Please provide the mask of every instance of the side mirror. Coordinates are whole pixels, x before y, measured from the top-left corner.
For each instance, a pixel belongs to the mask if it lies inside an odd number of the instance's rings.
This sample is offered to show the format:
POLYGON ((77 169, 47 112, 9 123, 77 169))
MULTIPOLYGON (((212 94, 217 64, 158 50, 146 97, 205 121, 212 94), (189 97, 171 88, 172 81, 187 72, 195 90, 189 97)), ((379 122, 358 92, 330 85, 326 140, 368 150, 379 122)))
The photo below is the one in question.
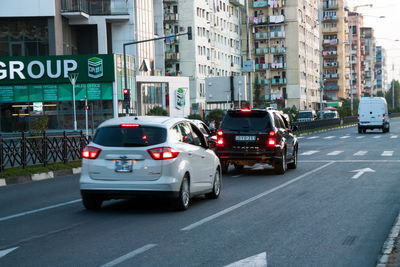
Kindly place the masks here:
POLYGON ((209 148, 211 148, 211 149, 216 147, 216 144, 217 138, 214 134, 213 136, 209 136, 208 138, 209 148))

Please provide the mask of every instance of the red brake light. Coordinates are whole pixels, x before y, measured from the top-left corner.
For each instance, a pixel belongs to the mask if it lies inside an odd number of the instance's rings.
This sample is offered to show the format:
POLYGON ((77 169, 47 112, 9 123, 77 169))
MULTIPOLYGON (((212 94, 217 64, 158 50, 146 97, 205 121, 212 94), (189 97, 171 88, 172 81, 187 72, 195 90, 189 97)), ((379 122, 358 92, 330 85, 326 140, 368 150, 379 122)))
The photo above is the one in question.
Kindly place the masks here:
POLYGON ((163 160, 176 158, 179 154, 179 152, 170 147, 159 147, 157 148, 149 149, 148 152, 153 159, 156 160, 163 160))
POLYGON ((251 112, 251 109, 249 108, 245 108, 241 109, 241 112, 251 112))
POLYGON ((138 124, 132 124, 126 123, 124 124, 120 124, 120 127, 140 127, 140 125, 138 124))
POLYGON ((218 130, 217 132, 217 136, 222 136, 223 135, 223 131, 222 130, 218 130))
POLYGON ((216 146, 219 147, 223 147, 224 145, 223 132, 222 130, 218 130, 217 133, 217 139, 216 146))
POLYGON ((276 136, 276 132, 274 131, 269 131, 268 135, 269 133, 269 137, 275 137, 276 136))
POLYGON ((270 147, 274 147, 276 144, 276 139, 274 138, 268 138, 267 145, 270 147))
POLYGON ((99 155, 102 149, 90 146, 86 146, 83 150, 81 154, 82 158, 89 159, 96 159, 99 155))
POLYGON ((277 144, 277 135, 275 131, 269 131, 268 134, 269 135, 267 141, 267 146, 270 147, 275 147, 277 144))

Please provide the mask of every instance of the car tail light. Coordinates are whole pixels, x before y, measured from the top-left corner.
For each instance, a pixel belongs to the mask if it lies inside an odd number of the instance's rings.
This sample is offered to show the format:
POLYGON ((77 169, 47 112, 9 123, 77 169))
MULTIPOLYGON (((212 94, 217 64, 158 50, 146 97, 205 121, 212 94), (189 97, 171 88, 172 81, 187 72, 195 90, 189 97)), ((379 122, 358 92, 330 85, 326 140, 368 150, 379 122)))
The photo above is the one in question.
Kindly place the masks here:
POLYGON ((83 150, 81 154, 82 158, 89 159, 96 159, 99 155, 101 151, 101 149, 96 147, 90 146, 86 146, 83 150))
POLYGON ((159 148, 155 148, 147 150, 151 157, 155 160, 164 160, 176 158, 179 154, 179 152, 170 147, 157 147, 159 148))
POLYGON ((120 124, 120 127, 129 128, 140 127, 140 125, 138 124, 134 124, 127 123, 123 124, 120 124))
POLYGON ((267 146, 270 147, 275 147, 277 143, 277 135, 275 131, 269 131, 267 141, 267 146))
POLYGON ((241 112, 251 112, 251 109, 249 108, 245 108, 241 109, 241 112))
POLYGON ((216 146, 219 147, 223 147, 224 145, 223 132, 222 130, 218 130, 217 133, 217 139, 216 146))

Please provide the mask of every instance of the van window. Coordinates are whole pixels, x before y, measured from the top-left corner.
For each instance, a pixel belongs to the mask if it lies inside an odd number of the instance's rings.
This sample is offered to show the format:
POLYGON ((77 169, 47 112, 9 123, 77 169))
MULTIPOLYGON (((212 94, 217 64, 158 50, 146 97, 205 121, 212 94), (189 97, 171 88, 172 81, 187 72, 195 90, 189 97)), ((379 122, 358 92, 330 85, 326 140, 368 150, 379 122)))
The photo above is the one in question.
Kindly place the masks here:
POLYGON ((312 112, 299 112, 298 117, 299 118, 313 118, 313 116, 312 112))
POLYGON ((149 146, 162 143, 166 141, 166 137, 167 133, 166 129, 158 127, 147 127, 147 126, 127 128, 116 126, 110 127, 103 127, 98 129, 94 137, 93 142, 102 146, 119 147, 134 147, 149 146))

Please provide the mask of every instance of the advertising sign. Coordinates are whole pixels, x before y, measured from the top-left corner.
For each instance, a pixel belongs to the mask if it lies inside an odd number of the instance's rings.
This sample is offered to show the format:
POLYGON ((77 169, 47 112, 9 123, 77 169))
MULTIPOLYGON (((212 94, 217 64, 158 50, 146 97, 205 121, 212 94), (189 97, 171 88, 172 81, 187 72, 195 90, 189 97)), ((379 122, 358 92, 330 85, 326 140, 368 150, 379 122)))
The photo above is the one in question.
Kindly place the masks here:
POLYGON ((79 78, 78 82, 83 83, 91 83, 114 82, 114 55, 110 54, 100 54, 98 55, 78 55, 56 56, 15 57, 0 57, 0 85, 52 84, 69 83, 68 75, 71 73, 79 73, 79 78))
POLYGON ((175 107, 179 110, 180 110, 185 107, 186 102, 185 99, 187 89, 185 88, 178 88, 175 92, 175 107))

